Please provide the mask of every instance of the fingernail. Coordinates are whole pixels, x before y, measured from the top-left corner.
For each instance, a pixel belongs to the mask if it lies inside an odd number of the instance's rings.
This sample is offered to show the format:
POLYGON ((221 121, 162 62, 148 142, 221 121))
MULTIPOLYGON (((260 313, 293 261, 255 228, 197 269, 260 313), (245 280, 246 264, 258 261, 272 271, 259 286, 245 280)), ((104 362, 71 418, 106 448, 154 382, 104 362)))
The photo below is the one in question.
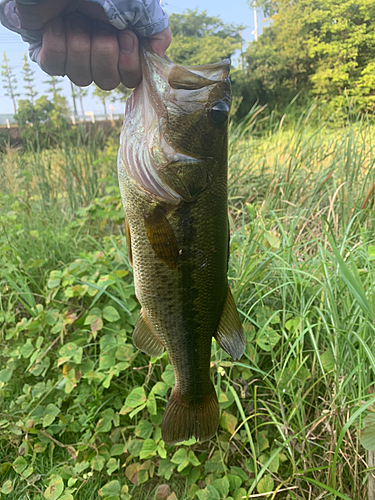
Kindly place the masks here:
POLYGON ((120 51, 124 54, 130 54, 133 52, 134 48, 134 41, 133 36, 129 33, 125 33, 119 37, 119 41, 120 51))
POLYGON ((57 36, 62 36, 64 33, 64 27, 62 19, 58 18, 52 18, 50 22, 50 30, 57 36))

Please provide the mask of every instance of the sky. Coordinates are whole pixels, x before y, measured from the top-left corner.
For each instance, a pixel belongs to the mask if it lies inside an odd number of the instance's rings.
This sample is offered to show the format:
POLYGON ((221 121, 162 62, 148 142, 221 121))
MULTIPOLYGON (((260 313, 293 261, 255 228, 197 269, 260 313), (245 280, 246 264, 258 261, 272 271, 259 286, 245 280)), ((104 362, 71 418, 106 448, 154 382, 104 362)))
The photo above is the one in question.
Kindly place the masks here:
MULTIPOLYGON (((208 15, 220 16, 223 21, 227 23, 234 23, 248 26, 242 33, 242 34, 247 43, 255 39, 251 32, 254 28, 254 15, 246 0, 200 0, 198 8, 200 12, 206 10, 208 15)), ((23 89, 23 80, 21 74, 22 64, 22 60, 24 52, 28 53, 28 44, 22 41, 21 37, 0 25, 0 48, 2 63, 4 51, 19 82, 20 99, 26 97, 22 95, 23 89)), ((194 3, 187 0, 163 0, 162 5, 168 14, 174 13, 183 13, 187 8, 194 9, 195 7, 194 3)), ((35 82, 37 90, 39 94, 45 92, 46 86, 43 82, 49 78, 35 63, 31 63, 32 68, 35 72, 35 82)), ((1 84, 0 91, 0 114, 13 114, 13 107, 10 98, 4 96, 4 90, 1 84)), ((84 99, 85 111, 92 111, 96 114, 102 114, 102 105, 96 98, 89 96, 84 99)), ((70 88, 69 80, 65 77, 62 84, 64 96, 66 95, 71 105, 70 88)), ((114 102, 114 113, 121 114, 123 111, 123 103, 119 102, 114 102)), ((260 29, 261 27, 260 16, 258 21, 260 29)))

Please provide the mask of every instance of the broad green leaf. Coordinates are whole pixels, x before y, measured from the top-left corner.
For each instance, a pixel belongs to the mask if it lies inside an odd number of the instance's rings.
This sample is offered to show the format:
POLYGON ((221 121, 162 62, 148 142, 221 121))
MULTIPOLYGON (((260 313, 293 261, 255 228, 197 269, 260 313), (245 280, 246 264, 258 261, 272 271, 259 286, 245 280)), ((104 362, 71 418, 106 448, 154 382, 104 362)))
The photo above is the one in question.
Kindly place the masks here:
POLYGON ((230 487, 230 490, 236 491, 241 485, 242 484, 242 480, 239 476, 232 474, 227 474, 226 477, 228 479, 230 487))
POLYGON ((240 487, 234 494, 234 500, 242 500, 247 498, 247 492, 244 488, 240 487))
POLYGON ((178 464, 179 464, 187 460, 187 451, 185 448, 181 448, 175 452, 171 460, 173 463, 178 464))
MULTIPOLYGON (((277 473, 278 471, 279 466, 280 462, 279 457, 277 454, 273 459, 268 465, 268 470, 274 473, 277 473)), ((263 465, 267 463, 270 457, 271 456, 267 453, 260 455, 258 461, 263 465)))
POLYGON ((256 440, 255 440, 259 450, 261 452, 268 448, 269 448, 269 441, 267 437, 267 435, 265 431, 261 431, 256 433, 256 440))
POLYGON ((245 471, 239 467, 235 466, 233 466, 230 468, 231 474, 232 474, 240 478, 241 478, 242 481, 245 482, 248 480, 248 477, 245 471))
POLYGON ((138 475, 140 466, 138 463, 134 463, 126 467, 125 472, 126 477, 134 484, 137 484, 138 482, 138 475))
POLYGON ((152 434, 154 428, 152 424, 147 420, 140 420, 140 421, 135 429, 135 435, 141 438, 146 439, 150 438, 152 434))
POLYGON ((326 372, 328 372, 332 371, 335 367, 335 361, 334 356, 331 349, 326 349, 321 356, 321 360, 323 367, 326 372))
POLYGON ((103 329, 103 321, 101 317, 98 317, 90 323, 90 328, 93 335, 93 338, 96 339, 97 333, 103 329))
POLYGON ((147 408, 150 414, 152 415, 156 415, 157 413, 157 408, 155 396, 153 392, 151 391, 148 396, 147 401, 147 408))
POLYGON ((105 458, 101 455, 97 455, 92 459, 91 464, 92 469, 97 470, 95 471, 100 471, 104 468, 105 462, 105 458))
POLYGON ((116 350, 115 355, 116 358, 120 361, 129 361, 134 352, 134 346, 129 344, 124 344, 126 345, 119 345, 116 350))
POLYGON ((103 316, 107 321, 111 322, 115 322, 119 320, 120 318, 120 316, 117 310, 112 306, 106 306, 103 310, 103 316))
POLYGON ((84 322, 84 325, 91 325, 96 319, 101 317, 102 316, 102 312, 100 308, 96 307, 93 307, 88 313, 84 322))
POLYGON ((196 494, 200 489, 198 485, 196 484, 192 484, 189 489, 188 492, 188 498, 191 500, 193 500, 196 495, 196 494))
POLYGON ((273 231, 265 231, 264 236, 265 234, 265 239, 269 246, 273 249, 277 250, 279 249, 281 245, 281 241, 278 235, 273 231))
POLYGON ((74 498, 72 494, 68 492, 69 493, 63 493, 63 495, 58 499, 61 500, 74 500, 74 498))
POLYGON ((172 475, 175 465, 167 458, 160 460, 158 471, 158 475, 165 478, 168 481, 172 475))
POLYGON ((58 360, 58 366, 64 364, 68 361, 73 358, 73 357, 76 353, 78 349, 78 347, 73 341, 62 346, 59 350, 59 354, 60 356, 58 360))
POLYGON ((229 486, 230 488, 229 480, 225 477, 222 478, 214 480, 213 485, 219 493, 221 498, 225 498, 228 496, 229 492, 229 486))
POLYGON ((27 339, 26 343, 22 346, 21 351, 22 356, 27 359, 28 358, 30 357, 34 350, 34 347, 32 343, 31 339, 27 339))
POLYGON ((44 428, 45 428, 52 424, 56 417, 56 416, 52 414, 48 414, 43 417, 43 421, 42 423, 44 428))
POLYGON ((162 457, 162 459, 166 458, 167 454, 165 447, 165 444, 163 440, 160 440, 158 444, 157 452, 161 459, 162 457))
POLYGON ((118 480, 114 480, 109 482, 101 488, 98 492, 100 496, 109 496, 113 495, 113 496, 121 494, 120 493, 121 487, 119 482, 118 480))
POLYGON ((192 450, 189 450, 188 453, 188 458, 190 462, 193 466, 199 466, 200 464, 200 462, 192 450))
POLYGON ((46 410, 46 414, 43 419, 43 427, 45 427, 49 426, 60 412, 60 408, 58 408, 55 404, 51 403, 47 405, 46 410))
POLYGON ((57 287, 61 284, 61 278, 51 278, 53 279, 48 279, 47 284, 47 288, 49 289, 53 289, 57 287))
POLYGON ((146 403, 144 403, 134 409, 133 411, 129 413, 129 417, 132 418, 138 413, 143 410, 146 406, 146 403))
POLYGON ((132 391, 127 397, 125 401, 125 405, 131 408, 135 408, 145 403, 146 401, 146 395, 143 387, 138 387, 132 390, 132 391))
POLYGON ((236 417, 229 413, 225 411, 224 411, 221 416, 220 423, 221 427, 226 430, 231 434, 233 434, 234 433, 238 422, 236 417))
POLYGON ((363 422, 364 426, 360 433, 360 442, 363 447, 367 450, 375 450, 375 414, 372 413, 365 417, 363 422))
POLYGON ((220 495, 216 488, 215 487, 211 485, 207 485, 205 489, 196 492, 196 494, 199 500, 220 500, 220 495))
POLYGON ((4 482, 0 490, 0 492, 4 494, 4 495, 8 495, 9 494, 13 491, 13 487, 12 482, 11 480, 6 480, 8 481, 4 482))
POLYGON ((169 387, 173 387, 175 384, 175 378, 172 365, 168 364, 166 367, 166 368, 162 375, 162 378, 164 381, 169 387))
POLYGON ((146 439, 143 444, 142 449, 139 456, 141 460, 149 458, 157 454, 157 445, 153 439, 146 439))
POLYGON ((178 472, 180 472, 188 466, 190 462, 185 448, 181 448, 177 451, 176 451, 171 460, 173 463, 178 464, 178 469, 177 467, 178 472))
POLYGON ((270 475, 266 474, 260 480, 257 485, 257 489, 258 493, 272 493, 274 488, 274 481, 270 475))
POLYGON ((269 353, 272 349, 279 341, 281 337, 275 330, 269 327, 266 327, 258 332, 258 336, 257 337, 256 342, 260 348, 269 353))
POLYGON ((107 463, 107 474, 110 475, 116 470, 119 468, 120 464, 120 463, 119 459, 111 458, 110 458, 107 463))
POLYGON ((4 382, 5 383, 9 381, 11 379, 13 371, 10 369, 7 368, 0 371, 0 382, 4 382))
POLYGON ((197 467, 193 467, 190 472, 187 479, 187 485, 189 486, 196 483, 199 479, 201 475, 201 472, 199 468, 197 467))
MULTIPOLYGON (((99 358, 99 369, 102 370, 107 370, 114 366, 115 364, 115 359, 114 355, 110 354, 101 354, 99 358)), ((108 386, 109 388, 109 383, 108 386)))
POLYGON ((111 408, 109 408, 101 412, 101 417, 98 422, 96 426, 96 432, 108 432, 111 430, 112 424, 112 420, 114 416, 114 410, 111 408))
POLYGON ((64 483, 62 477, 57 475, 53 475, 50 479, 48 486, 45 491, 44 493, 44 497, 48 500, 56 500, 60 497, 63 492, 64 488, 64 483))
POLYGON ((159 395, 162 397, 164 397, 168 391, 169 390, 169 386, 166 383, 159 381, 153 387, 151 391, 152 392, 155 394, 159 395))
POLYGON ((21 474, 26 468, 28 464, 26 460, 21 456, 19 456, 12 464, 14 469, 16 473, 21 474))
POLYGON ((118 456, 123 454, 124 452, 125 454, 126 446, 127 445, 121 444, 115 444, 111 447, 110 451, 110 455, 113 456, 118 456))

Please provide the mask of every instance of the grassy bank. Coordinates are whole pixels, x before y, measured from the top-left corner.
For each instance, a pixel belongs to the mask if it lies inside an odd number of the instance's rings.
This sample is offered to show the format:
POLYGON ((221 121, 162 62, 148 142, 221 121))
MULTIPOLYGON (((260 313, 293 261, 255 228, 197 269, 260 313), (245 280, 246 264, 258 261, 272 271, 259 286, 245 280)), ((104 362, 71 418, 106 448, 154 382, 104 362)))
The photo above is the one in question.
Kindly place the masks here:
POLYGON ((157 487, 167 482, 178 499, 262 498, 293 499, 325 498, 366 499, 369 471, 365 447, 373 448, 374 319, 375 233, 374 202, 374 129, 363 120, 335 131, 323 124, 311 130, 307 114, 294 129, 285 131, 279 122, 258 136, 257 125, 262 113, 253 112, 247 123, 231 129, 229 186, 231 238, 230 283, 244 323, 247 340, 246 354, 240 362, 234 362, 213 343, 212 374, 219 396, 222 417, 216 438, 209 442, 167 447, 160 438, 160 422, 174 377, 166 355, 152 360, 134 349, 130 335, 138 313, 123 233, 123 216, 116 178, 117 142, 112 139, 102 148, 61 142, 61 147, 40 152, 8 149, 1 155, 0 170, 0 498, 80 500, 96 498, 107 500, 153 498, 157 487))

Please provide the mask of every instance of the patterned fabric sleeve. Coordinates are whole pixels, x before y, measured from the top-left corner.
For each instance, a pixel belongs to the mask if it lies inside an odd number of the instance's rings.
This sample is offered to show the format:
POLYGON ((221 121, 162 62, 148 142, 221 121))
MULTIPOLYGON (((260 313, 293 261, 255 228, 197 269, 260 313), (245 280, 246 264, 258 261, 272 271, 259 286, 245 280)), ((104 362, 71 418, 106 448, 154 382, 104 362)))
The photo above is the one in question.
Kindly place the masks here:
MULTIPOLYGON (((148 37, 156 33, 163 31, 168 25, 168 19, 166 14, 161 7, 159 0, 87 0, 100 5, 105 12, 110 23, 119 30, 130 28, 138 35, 148 37)), ((15 0, 0 0, 0 21, 7 28, 20 34, 24 40, 29 43, 29 51, 30 59, 40 64, 40 54, 42 42, 42 31, 25 29, 21 28, 20 20, 16 6, 15 0)), ((29 5, 34 4, 41 3, 41 0, 20 0, 20 3, 29 5)))

